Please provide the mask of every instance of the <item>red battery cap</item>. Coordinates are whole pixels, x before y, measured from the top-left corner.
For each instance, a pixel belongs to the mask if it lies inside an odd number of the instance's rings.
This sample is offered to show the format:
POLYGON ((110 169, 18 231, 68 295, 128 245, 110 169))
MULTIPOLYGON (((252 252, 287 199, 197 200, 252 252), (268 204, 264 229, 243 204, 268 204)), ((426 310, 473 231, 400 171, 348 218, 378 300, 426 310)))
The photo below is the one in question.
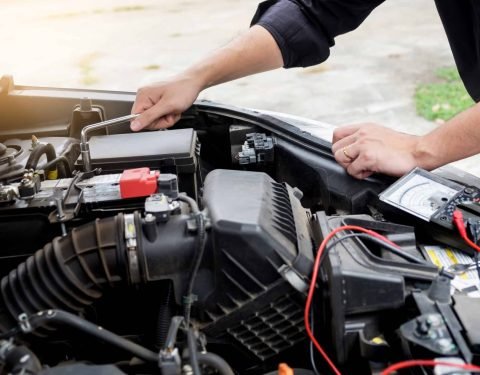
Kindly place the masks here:
POLYGON ((160 174, 160 171, 151 171, 148 167, 142 168, 130 169, 124 170, 120 178, 120 192, 122 198, 131 198, 148 196, 157 192, 157 180, 160 174))

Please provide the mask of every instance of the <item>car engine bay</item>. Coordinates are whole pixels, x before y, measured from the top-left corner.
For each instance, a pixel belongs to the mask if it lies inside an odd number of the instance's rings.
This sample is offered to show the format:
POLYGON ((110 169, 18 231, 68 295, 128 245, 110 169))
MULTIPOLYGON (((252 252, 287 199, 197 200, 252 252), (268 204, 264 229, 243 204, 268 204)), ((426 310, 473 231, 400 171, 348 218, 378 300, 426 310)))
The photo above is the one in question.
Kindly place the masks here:
MULTIPOLYGON (((129 93, 20 87, 4 76, 0 93, 0 361, 4 374, 184 374, 217 373, 259 374, 276 373, 279 363, 287 363, 297 374, 384 374, 390 364, 407 360, 442 361, 457 364, 479 364, 479 268, 475 252, 480 236, 480 180, 449 168, 432 173, 416 169, 398 181, 379 175, 360 182, 348 176, 332 157, 329 144, 269 114, 202 101, 196 103, 171 130, 131 133, 127 117, 134 97, 129 93), (318 346, 334 364, 330 366, 318 346)), ((416 374, 470 373, 426 362, 403 373, 416 374)))

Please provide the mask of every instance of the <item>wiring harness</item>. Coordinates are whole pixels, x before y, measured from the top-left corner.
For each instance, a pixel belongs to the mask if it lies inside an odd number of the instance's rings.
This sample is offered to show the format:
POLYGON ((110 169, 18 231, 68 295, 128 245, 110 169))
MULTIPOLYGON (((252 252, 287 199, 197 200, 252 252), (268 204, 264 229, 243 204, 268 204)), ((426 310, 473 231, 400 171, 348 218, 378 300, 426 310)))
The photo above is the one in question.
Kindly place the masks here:
MULTIPOLYGON (((317 350, 335 375, 343 375, 317 340, 314 335, 312 327, 312 322, 310 314, 321 262, 322 262, 324 253, 331 247, 327 247, 328 243, 340 232, 347 231, 360 232, 355 235, 360 236, 362 233, 383 243, 387 249, 401 251, 401 248, 384 236, 374 231, 361 227, 353 225, 345 225, 335 229, 324 238, 319 247, 316 256, 307 297, 304 312, 304 322, 307 334, 313 345, 317 350)), ((471 372, 480 373, 480 367, 472 364, 461 364, 444 361, 418 359, 420 360, 409 360, 396 363, 391 365, 382 371, 380 375, 388 375, 393 373, 398 370, 419 366, 431 367, 440 366, 446 366, 470 371, 471 372)), ((464 240, 468 244, 478 252, 480 252, 480 248, 468 238, 463 217, 460 211, 455 211, 453 219, 455 224, 464 240)), ((410 261, 420 261, 412 259, 410 261)))

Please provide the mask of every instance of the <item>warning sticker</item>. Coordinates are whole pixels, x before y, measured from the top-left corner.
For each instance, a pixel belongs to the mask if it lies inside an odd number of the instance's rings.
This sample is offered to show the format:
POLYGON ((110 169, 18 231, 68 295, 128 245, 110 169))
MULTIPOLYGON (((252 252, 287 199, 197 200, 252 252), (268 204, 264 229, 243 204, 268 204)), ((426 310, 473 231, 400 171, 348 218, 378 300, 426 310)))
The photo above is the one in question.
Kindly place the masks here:
POLYGON ((480 282, 477 271, 474 265, 474 259, 462 252, 451 248, 439 246, 424 246, 425 251, 432 263, 438 267, 442 267, 452 272, 452 266, 456 264, 464 264, 473 265, 465 272, 457 274, 455 278, 452 282, 453 289, 452 293, 456 291, 462 292, 471 297, 480 298, 480 282))

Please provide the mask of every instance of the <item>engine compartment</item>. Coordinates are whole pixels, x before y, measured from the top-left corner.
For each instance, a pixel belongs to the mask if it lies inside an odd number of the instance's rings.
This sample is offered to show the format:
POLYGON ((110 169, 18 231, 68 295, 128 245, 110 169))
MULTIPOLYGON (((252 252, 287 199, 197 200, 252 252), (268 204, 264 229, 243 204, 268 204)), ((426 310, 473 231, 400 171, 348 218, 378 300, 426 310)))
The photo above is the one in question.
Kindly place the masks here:
MULTIPOLYGON (((0 306, 0 359, 5 373, 133 373, 219 373, 264 374, 274 371, 282 361, 301 372, 329 374, 329 366, 312 348, 304 326, 308 318, 314 334, 344 374, 374 374, 396 361, 414 358, 454 358, 465 363, 476 363, 480 342, 476 334, 478 289, 458 283, 458 276, 431 258, 434 246, 465 246, 453 231, 398 210, 379 199, 379 194, 395 181, 380 175, 361 182, 350 178, 334 160, 328 144, 271 115, 204 102, 196 103, 174 128, 166 131, 131 133, 127 123, 97 129, 87 138, 90 166, 86 167, 82 132, 88 126, 129 112, 133 98, 132 94, 15 87, 11 85, 0 96, 1 129, 0 166, 1 301, 0 306), (401 248, 394 251, 383 242, 348 231, 337 234, 323 255, 310 312, 304 310, 318 248, 331 232, 344 226, 355 226, 378 232, 401 248), (22 362, 17 359, 24 354, 30 358, 22 362)), ((466 187, 480 184, 473 179, 447 170, 438 173, 466 187)), ((475 217, 469 207, 468 219, 475 217)), ((434 373, 426 367, 421 373, 434 373)))

